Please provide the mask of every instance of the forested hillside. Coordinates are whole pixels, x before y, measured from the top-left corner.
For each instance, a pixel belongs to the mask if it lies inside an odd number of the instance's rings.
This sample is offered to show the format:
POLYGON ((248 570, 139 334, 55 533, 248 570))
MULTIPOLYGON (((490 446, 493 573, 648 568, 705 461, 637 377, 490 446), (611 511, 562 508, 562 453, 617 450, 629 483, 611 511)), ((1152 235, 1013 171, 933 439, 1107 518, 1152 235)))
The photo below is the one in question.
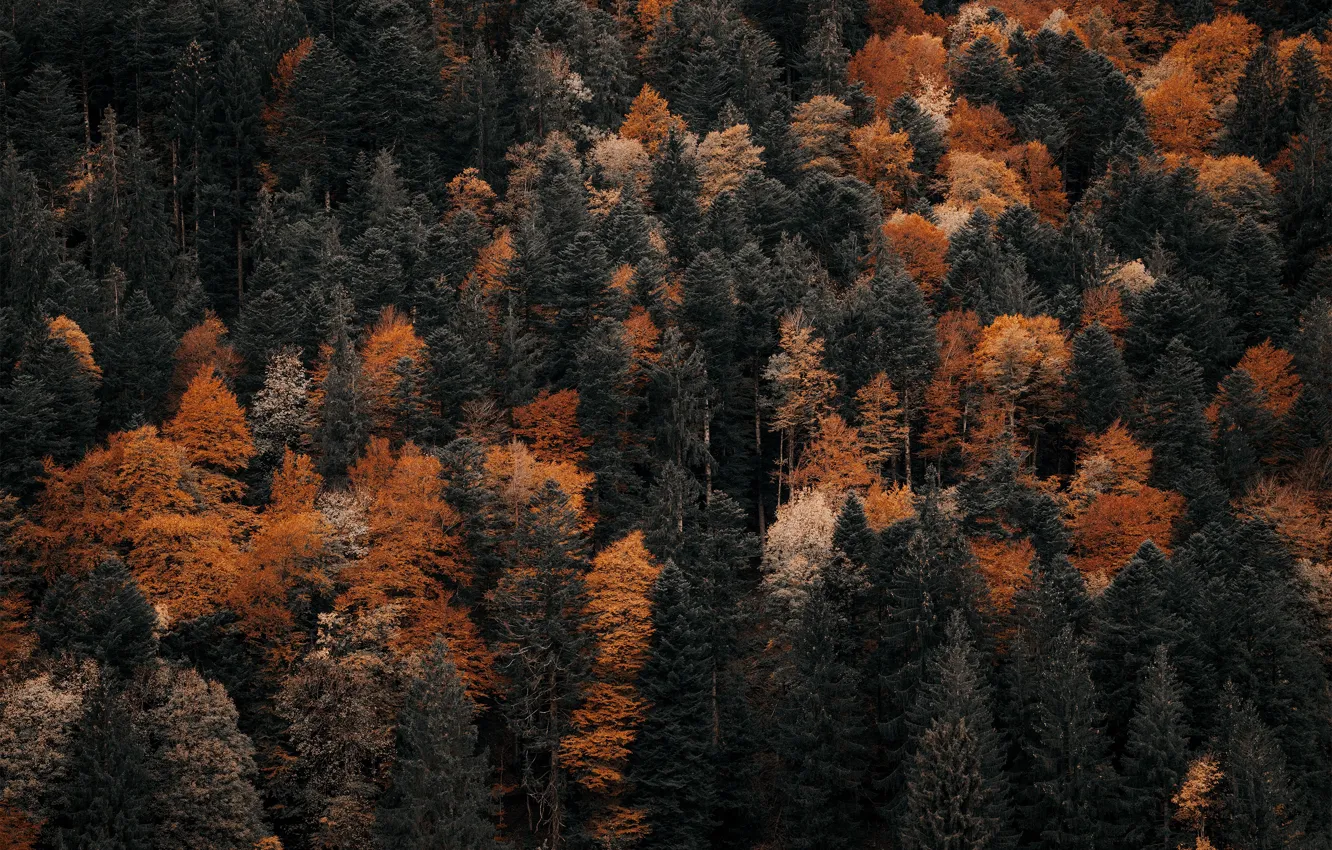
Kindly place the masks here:
POLYGON ((1332 840, 1332 13, 1320 0, 774 0, 0 0, 0 850, 1115 850, 1329 850, 1332 840))

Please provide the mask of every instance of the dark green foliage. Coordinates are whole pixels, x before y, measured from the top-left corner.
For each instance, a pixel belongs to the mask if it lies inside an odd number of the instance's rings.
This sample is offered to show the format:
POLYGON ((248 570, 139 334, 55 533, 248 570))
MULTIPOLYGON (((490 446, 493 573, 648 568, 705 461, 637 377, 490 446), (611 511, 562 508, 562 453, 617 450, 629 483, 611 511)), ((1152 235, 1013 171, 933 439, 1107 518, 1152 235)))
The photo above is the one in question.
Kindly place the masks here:
POLYGON ((918 729, 907 769, 907 816, 902 823, 901 837, 904 847, 925 850, 936 848, 994 848, 1011 846, 1009 789, 1005 768, 1005 745, 995 729, 991 706, 992 700, 981 653, 977 652, 962 617, 955 612, 948 628, 948 642, 931 665, 931 671, 923 686, 914 711, 913 725, 918 729))
POLYGON ((47 192, 60 189, 68 182, 80 152, 83 135, 82 119, 68 77, 52 65, 39 65, 26 80, 26 87, 14 99, 14 119, 12 133, 15 144, 22 153, 25 166, 30 169, 47 192))
POLYGON ((149 769, 147 752, 141 734, 132 724, 124 698, 100 687, 88 697, 88 706, 71 743, 68 766, 63 782, 52 790, 51 817, 43 829, 42 846, 60 850, 67 848, 103 848, 110 850, 147 850, 153 846, 154 827, 151 818, 151 802, 154 790, 154 777, 149 769))
POLYGON ((69 447, 68 439, 59 430, 59 417, 54 394, 47 391, 44 383, 30 373, 15 376, 10 386, 0 392, 0 488, 11 494, 25 498, 34 494, 40 487, 39 479, 43 471, 43 459, 66 453, 69 447))
POLYGON ((1229 300, 1238 323, 1236 330, 1245 345, 1255 345, 1268 338, 1277 343, 1284 341, 1290 324, 1291 312, 1288 298, 1281 281, 1282 256, 1280 246, 1268 229, 1248 218, 1240 218, 1225 249, 1225 262, 1216 281, 1229 300))
POLYGON ((1191 476, 1206 470, 1210 464, 1208 425, 1203 415, 1202 388, 1202 373, 1185 345, 1178 338, 1171 341, 1159 366, 1146 383, 1143 391, 1146 407, 1142 430, 1146 442, 1153 450, 1153 481, 1165 489, 1185 490, 1191 476))
POLYGON ((1279 152, 1286 139, 1286 125, 1283 113, 1283 84, 1281 70, 1273 45, 1265 41, 1257 46, 1250 56, 1236 88, 1236 104, 1227 126, 1226 147, 1233 152, 1254 157, 1261 163, 1267 163, 1279 152))
POLYGON ((645 847, 696 850, 708 847, 718 790, 715 785, 714 762, 715 734, 711 719, 713 666, 708 641, 707 611, 686 575, 671 560, 659 575, 653 594, 653 645, 641 677, 641 691, 651 706, 639 733, 631 775, 646 809, 651 829, 645 847))
MULTIPOLYGON (((177 343, 169 321, 159 314, 142 289, 136 289, 128 297, 115 319, 111 335, 102 349, 100 359, 106 374, 102 387, 103 398, 102 417, 114 428, 131 428, 153 421, 157 416, 172 368, 172 355, 177 343)), ((124 278, 112 278, 122 283, 124 278)))
POLYGON ((135 580, 124 564, 116 560, 106 560, 94 569, 85 579, 78 580, 69 575, 62 576, 46 593, 36 619, 35 629, 44 649, 50 653, 71 652, 95 659, 109 672, 124 678, 154 657, 157 645, 155 634, 157 615, 140 590, 135 580))
POLYGON ((1166 646, 1158 646, 1141 679, 1137 704, 1129 724, 1128 740, 1123 762, 1125 842, 1138 847, 1166 850, 1177 846, 1178 828, 1174 822, 1171 799, 1178 791, 1188 766, 1188 728, 1181 686, 1170 663, 1166 646))
POLYGON ((328 370, 323 384, 324 398, 314 438, 319 450, 320 472, 326 477, 339 478, 345 475, 347 467, 358 457, 368 436, 368 412, 365 408, 360 381, 360 362, 349 336, 345 322, 338 315, 332 336, 328 370))
POLYGON ((1285 759, 1274 734, 1263 722, 1251 702, 1239 696, 1235 688, 1229 686, 1223 696, 1224 720, 1220 737, 1224 753, 1221 766, 1225 776, 1222 782, 1222 823, 1218 831, 1231 846, 1253 847, 1259 850, 1291 846, 1301 831, 1303 814, 1291 787, 1285 759))
POLYGON ((1079 406, 1079 423, 1089 431, 1100 432, 1117 420, 1127 419, 1132 399, 1132 384, 1121 354, 1108 330, 1099 322, 1095 322, 1077 334, 1073 342, 1073 368, 1072 379, 1076 387, 1079 406))
POLYGON ((457 670, 442 640, 435 643, 425 658, 418 674, 409 684, 406 699, 399 716, 396 737, 396 754, 390 788, 381 801, 376 817, 376 832, 384 846, 409 850, 445 847, 461 850, 479 850, 494 845, 493 809, 488 779, 490 771, 485 754, 478 751, 474 704, 465 692, 457 670))

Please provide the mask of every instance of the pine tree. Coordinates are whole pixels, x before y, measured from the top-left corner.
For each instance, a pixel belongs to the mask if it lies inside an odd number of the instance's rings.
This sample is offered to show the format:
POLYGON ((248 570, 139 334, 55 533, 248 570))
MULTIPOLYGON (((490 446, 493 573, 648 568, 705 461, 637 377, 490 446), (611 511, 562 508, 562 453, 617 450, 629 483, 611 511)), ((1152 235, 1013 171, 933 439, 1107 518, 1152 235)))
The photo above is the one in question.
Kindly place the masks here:
POLYGON ((922 402, 924 390, 938 362, 938 349, 934 318, 919 288, 904 272, 882 257, 872 285, 877 328, 867 342, 869 360, 878 367, 870 371, 883 371, 901 399, 906 433, 903 440, 907 483, 912 481, 911 427, 912 419, 922 402))
POLYGON ((587 568, 582 535, 567 496, 551 481, 531 499, 515 531, 512 562, 488 598, 501 635, 498 669, 509 681, 507 699, 501 706, 520 747, 522 786, 535 808, 537 829, 554 849, 562 845, 568 825, 566 810, 566 771, 560 760, 560 740, 569 730, 569 715, 578 703, 589 673, 586 597, 583 576, 587 568))
POLYGON ((351 340, 347 326, 339 310, 335 319, 327 372, 321 388, 324 396, 319 412, 314 441, 319 451, 320 473, 327 479, 337 480, 344 476, 348 467, 361 452, 369 431, 369 413, 360 382, 361 364, 351 340))
POLYGON ((1121 354, 1109 332, 1100 322, 1095 322, 1077 334, 1072 345, 1074 357, 1072 379, 1077 389, 1080 423, 1091 432, 1101 432, 1115 421, 1127 418, 1132 400, 1132 385, 1121 354))
POLYGON ((45 383, 31 374, 17 374, 9 386, 0 391, 0 489, 24 499, 30 498, 39 490, 44 458, 62 456, 68 452, 68 440, 60 430, 59 415, 54 394, 47 391, 45 383))
POLYGON ((35 619, 35 630, 44 648, 51 653, 67 651, 93 658, 104 666, 107 672, 125 678, 153 658, 157 649, 156 635, 157 615, 124 564, 116 560, 105 560, 80 582, 66 573, 47 591, 35 619))
POLYGON ((490 770, 485 753, 478 753, 475 706, 465 692, 457 670, 442 640, 437 640, 423 660, 418 675, 412 679, 398 721, 392 785, 380 803, 376 818, 376 832, 384 846, 411 850, 442 847, 475 850, 494 846, 494 804, 488 782, 490 770))
POLYGON ((140 731, 133 727, 123 698, 104 687, 94 691, 71 744, 66 772, 61 784, 51 790, 50 816, 43 829, 43 845, 52 848, 105 848, 109 850, 150 850, 154 849, 151 803, 157 778, 150 771, 147 752, 140 731))
POLYGON ((979 653, 972 647, 972 639, 961 615, 955 612, 948 625, 948 642, 933 662, 913 712, 912 724, 917 730, 906 772, 907 816, 902 822, 901 835, 903 846, 912 850, 934 850, 938 848, 991 848, 1011 846, 1009 819, 1011 815, 1003 739, 995 729, 991 706, 992 699, 979 653))
POLYGON ((1235 91, 1236 100, 1235 107, 1227 126, 1226 148, 1236 153, 1252 156, 1266 165, 1284 146, 1286 136, 1283 118, 1283 87, 1282 75, 1276 52, 1270 43, 1263 41, 1253 51, 1249 57, 1235 91))
POLYGON ((1116 785, 1113 770, 1107 759, 1101 717, 1087 663, 1071 629, 1065 629, 1048 648, 1049 655, 1042 660, 1036 684, 1032 738, 1025 743, 1032 770, 1025 783, 1027 800, 1022 821, 1035 847, 1054 848, 1073 846, 1092 848, 1111 846, 1113 834, 1106 817, 1116 785))
POLYGON ((958 91, 974 104, 991 103, 1003 110, 1009 106, 1016 92, 1016 88, 1012 64, 993 40, 987 36, 981 36, 966 47, 960 58, 956 80, 958 91))
POLYGON ((688 578, 672 560, 660 572, 653 595, 653 641, 650 655, 641 675, 641 693, 650 706, 639 732, 631 773, 640 803, 646 810, 650 831, 642 845, 650 850, 701 850, 709 846, 718 791, 715 785, 713 746, 712 697, 713 668, 707 637, 707 614, 688 578))
POLYGON ((61 445, 50 454, 60 465, 69 465, 78 460, 94 441, 98 409, 97 392, 101 384, 102 372, 92 358, 91 345, 78 327, 64 317, 43 324, 29 341, 16 372, 20 376, 26 374, 34 376, 52 396, 61 445), (66 337, 57 331, 57 321, 70 329, 74 334, 66 337))
POLYGON ((777 711, 774 746, 784 766, 782 784, 786 846, 808 850, 815 848, 848 848, 858 846, 860 830, 857 817, 859 789, 866 766, 866 731, 855 659, 845 653, 846 636, 853 624, 834 583, 826 576, 817 580, 804 605, 793 641, 786 693, 777 711))
POLYGON ((160 315, 142 289, 136 289, 123 304, 114 326, 113 332, 104 349, 103 416, 113 428, 129 428, 155 419, 161 407, 172 368, 172 355, 176 346, 176 341, 169 321, 160 315))
POLYGON ((1188 766, 1188 729, 1181 686, 1170 663, 1166 646, 1158 646, 1141 679, 1138 702, 1129 725, 1123 772, 1125 793, 1124 840, 1133 846, 1158 850, 1170 850, 1177 845, 1171 800, 1182 782, 1188 766))

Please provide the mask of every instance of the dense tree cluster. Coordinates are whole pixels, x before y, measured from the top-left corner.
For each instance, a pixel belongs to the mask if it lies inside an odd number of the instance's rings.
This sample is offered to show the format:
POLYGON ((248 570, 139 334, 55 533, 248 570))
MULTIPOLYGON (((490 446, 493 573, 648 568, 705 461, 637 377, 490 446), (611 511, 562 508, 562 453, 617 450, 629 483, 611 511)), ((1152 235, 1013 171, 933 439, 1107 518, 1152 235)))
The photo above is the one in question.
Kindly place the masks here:
POLYGON ((0 849, 493 848, 1056 850, 1322 848, 1332 842, 1332 20, 1317 1, 832 0, 821 4, 731 0, 0 0, 0 849))

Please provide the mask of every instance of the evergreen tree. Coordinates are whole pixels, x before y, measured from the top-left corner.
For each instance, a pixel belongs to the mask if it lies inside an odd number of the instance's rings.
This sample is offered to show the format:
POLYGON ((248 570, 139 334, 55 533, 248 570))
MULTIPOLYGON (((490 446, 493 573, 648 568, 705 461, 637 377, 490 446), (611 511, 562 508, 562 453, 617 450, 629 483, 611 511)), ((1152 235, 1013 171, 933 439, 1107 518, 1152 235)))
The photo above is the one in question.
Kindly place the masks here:
POLYGON ((858 793, 866 765, 865 726, 859 697, 860 687, 854 658, 846 655, 846 635, 852 627, 849 611, 845 610, 833 581, 826 576, 817 579, 804 605, 793 640, 786 693, 777 711, 774 746, 784 765, 782 784, 786 846, 808 850, 815 848, 847 848, 859 846, 858 793))
POLYGON ((1210 467, 1209 436, 1202 403, 1202 373, 1187 348, 1178 338, 1171 341, 1161 362, 1144 387, 1146 410, 1142 432, 1153 451, 1153 481, 1163 488, 1181 490, 1188 488, 1190 477, 1210 467))
POLYGON ((494 846, 493 814, 495 807, 487 780, 490 772, 485 753, 478 753, 475 706, 464 690, 458 672, 442 640, 437 640, 423 660, 419 673, 411 680, 396 730, 396 759, 392 772, 392 785, 381 801, 376 818, 376 831, 383 846, 413 850, 442 847, 472 850, 494 846))
POLYGON ((1278 343, 1284 341, 1291 324, 1291 312, 1289 300, 1281 281, 1282 256, 1281 247, 1268 229, 1246 217, 1238 222, 1225 249, 1226 261, 1216 282, 1229 299, 1238 322, 1237 330, 1246 345, 1260 344, 1266 338, 1278 343))
POLYGON ((1249 57, 1235 91, 1236 103, 1227 125, 1226 147, 1236 153, 1252 156, 1261 163, 1268 163, 1284 145, 1286 136, 1283 118, 1283 79, 1276 52, 1270 43, 1263 41, 1253 51, 1249 57))
POLYGON ((102 385, 103 397, 102 414, 112 428, 129 428, 154 420, 159 412, 172 369, 172 357, 176 344, 170 322, 159 314, 142 289, 136 289, 128 298, 120 310, 111 335, 103 349, 105 377, 102 385))
POLYGON ((77 461, 92 444, 95 438, 98 408, 97 394, 101 381, 100 369, 80 352, 76 352, 67 340, 56 333, 48 323, 44 323, 30 338, 16 372, 16 377, 31 375, 53 398, 53 407, 58 434, 58 444, 51 447, 50 455, 58 464, 69 465, 77 461))
POLYGON ((1120 352, 1108 330, 1099 322, 1095 322, 1075 335, 1073 346, 1073 366, 1072 379, 1076 387, 1079 405, 1079 422, 1091 432, 1101 432, 1115 421, 1127 418, 1132 400, 1132 384, 1120 352))
POLYGON ((698 850, 709 847, 718 792, 715 784, 712 711, 713 662, 709 657, 707 614, 684 572, 669 560, 658 577, 653 596, 653 640, 651 652, 641 675, 641 693, 651 706, 638 733, 631 774, 651 829, 643 843, 647 849, 698 850))
POLYGON ((979 653, 972 647, 972 640, 962 617, 956 611, 948 625, 948 642, 933 662, 914 709, 913 724, 918 730, 907 769, 907 817, 902 821, 901 836, 903 847, 925 850, 932 848, 991 848, 1011 846, 1009 789, 1005 770, 1005 745, 995 728, 991 706, 992 698, 979 653))
POLYGON ((157 649, 156 629, 157 614, 144 596, 128 569, 119 560, 105 560, 81 581, 66 573, 48 590, 36 615, 34 629, 44 649, 50 653, 71 652, 90 657, 102 664, 107 673, 125 678, 153 658, 157 649))
POLYGON ((1179 788, 1188 766, 1188 730, 1181 686, 1170 663, 1166 646, 1158 646, 1141 679, 1138 702, 1130 722, 1123 771, 1125 794, 1124 841, 1132 846, 1160 850, 1169 850, 1178 844, 1171 800, 1179 788))
POLYGON ((656 215, 665 227, 669 254, 683 263, 690 263, 696 250, 702 226, 702 217, 697 200, 701 186, 694 161, 685 155, 684 141, 673 127, 653 166, 649 193, 656 215))
POLYGON ((320 473, 327 479, 338 479, 345 475, 347 468, 359 455, 368 435, 368 413, 360 384, 360 361, 351 341, 346 323, 338 309, 335 319, 327 372, 322 386, 324 397, 320 410, 314 441, 319 450, 320 473))
POLYGON ((1233 686, 1229 686, 1223 696, 1224 724, 1221 738, 1224 749, 1222 807, 1224 813, 1219 831, 1227 846, 1251 847, 1260 850, 1290 846, 1302 830, 1302 812, 1291 787, 1285 758, 1273 733, 1262 721, 1251 702, 1241 697, 1233 686))
POLYGON ((9 386, 0 391, 0 489, 21 498, 29 498, 40 489, 40 477, 43 471, 43 458, 67 454, 69 442, 59 427, 59 417, 54 394, 50 393, 43 382, 31 374, 18 374, 9 386))
POLYGON ((24 164, 48 192, 64 188, 79 157, 83 140, 82 118, 66 75, 54 66, 44 64, 37 67, 27 79, 27 87, 14 98, 13 140, 23 155, 24 164))
POLYGON ((1107 759, 1101 716, 1087 663, 1072 630, 1064 629, 1048 648, 1048 655, 1041 662, 1036 685, 1032 737, 1025 744, 1031 772, 1026 778, 1027 801, 1022 821, 1034 847, 1049 848, 1075 846, 1093 848, 1112 846, 1112 828, 1106 816, 1110 810, 1115 781, 1113 769, 1107 759))
POLYGON ((106 848, 110 850, 150 850, 154 847, 151 803, 156 779, 149 768, 147 751, 140 732, 133 726, 123 698, 102 687, 90 694, 87 708, 71 742, 66 773, 60 784, 52 789, 49 819, 43 828, 42 846, 58 850, 66 848, 106 848))
POLYGON ((589 674, 586 598, 583 575, 586 571, 585 544, 567 497, 554 483, 549 483, 532 498, 516 529, 510 566, 488 598, 503 641, 497 667, 510 684, 502 709, 520 748, 522 787, 535 807, 537 827, 553 848, 561 846, 568 823, 565 809, 566 775, 560 760, 560 740, 569 727, 569 713, 576 707, 589 674))

